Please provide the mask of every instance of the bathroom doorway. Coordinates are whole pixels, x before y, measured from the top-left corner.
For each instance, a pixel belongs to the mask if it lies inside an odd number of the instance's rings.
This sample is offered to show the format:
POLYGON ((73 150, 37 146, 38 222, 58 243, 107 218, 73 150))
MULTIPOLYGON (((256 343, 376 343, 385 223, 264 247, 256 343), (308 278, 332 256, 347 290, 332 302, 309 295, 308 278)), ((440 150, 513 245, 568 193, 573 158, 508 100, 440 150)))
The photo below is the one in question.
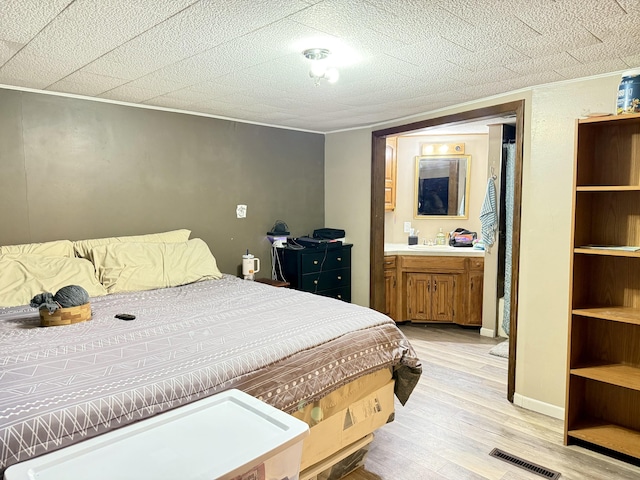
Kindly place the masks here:
POLYGON ((507 397, 512 403, 515 391, 515 376, 517 333, 517 299, 519 272, 520 221, 521 201, 524 110, 524 100, 522 100, 436 118, 372 132, 371 220, 370 281, 370 306, 377 310, 383 310, 385 301, 384 284, 384 242, 385 220, 385 159, 386 137, 393 136, 437 126, 454 125, 475 121, 510 116, 515 117, 515 162, 513 178, 513 228, 511 236, 512 251, 510 296, 509 301, 509 353, 507 397))

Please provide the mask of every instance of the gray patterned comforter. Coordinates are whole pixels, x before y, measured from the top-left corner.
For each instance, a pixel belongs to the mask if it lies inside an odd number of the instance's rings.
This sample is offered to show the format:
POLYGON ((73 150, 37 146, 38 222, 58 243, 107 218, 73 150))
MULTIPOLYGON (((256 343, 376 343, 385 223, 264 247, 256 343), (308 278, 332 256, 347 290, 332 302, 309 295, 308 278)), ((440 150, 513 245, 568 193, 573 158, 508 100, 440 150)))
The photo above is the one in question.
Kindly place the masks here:
POLYGON ((389 318, 369 309, 306 293, 249 282, 225 275, 223 279, 202 282, 181 287, 98 297, 91 300, 93 317, 91 321, 68 326, 41 328, 37 311, 28 307, 0 308, 0 474, 10 465, 66 446, 230 388, 241 389, 285 411, 292 412, 302 404, 321 397, 354 379, 381 368, 393 368, 396 379, 396 395, 404 403, 418 379, 422 368, 410 344, 389 318), (138 316, 133 322, 114 319, 116 313, 130 313, 138 316))

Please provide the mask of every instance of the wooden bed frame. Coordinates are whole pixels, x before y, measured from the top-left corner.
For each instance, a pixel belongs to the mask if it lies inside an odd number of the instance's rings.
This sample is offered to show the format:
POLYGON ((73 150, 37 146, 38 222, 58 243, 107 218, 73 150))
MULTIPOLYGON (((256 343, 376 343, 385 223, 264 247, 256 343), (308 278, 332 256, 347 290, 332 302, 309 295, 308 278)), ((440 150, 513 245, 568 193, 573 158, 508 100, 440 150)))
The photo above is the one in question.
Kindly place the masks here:
POLYGON ((301 479, 313 479, 320 473, 329 469, 350 455, 369 444, 373 439, 373 432, 390 421, 394 412, 394 383, 389 370, 375 372, 344 386, 317 402, 306 406, 300 413, 294 413, 293 416, 304 420, 310 425, 310 435, 304 440, 301 467, 301 479), (319 417, 317 420, 308 417, 319 417), (325 411, 328 417, 323 417, 325 411), (323 408, 324 404, 330 407, 323 408))

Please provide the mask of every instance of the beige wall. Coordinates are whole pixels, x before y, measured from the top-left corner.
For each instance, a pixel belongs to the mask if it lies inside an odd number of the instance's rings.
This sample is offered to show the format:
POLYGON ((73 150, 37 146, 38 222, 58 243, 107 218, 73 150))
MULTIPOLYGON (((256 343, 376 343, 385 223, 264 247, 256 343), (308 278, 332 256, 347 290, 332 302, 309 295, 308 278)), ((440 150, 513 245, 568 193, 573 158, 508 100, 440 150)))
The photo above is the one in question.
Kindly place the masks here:
MULTIPOLYGON (((528 400, 526 404, 541 411, 560 411, 564 407, 566 372, 570 235, 575 119, 591 112, 613 112, 620 74, 544 86, 424 115, 411 121, 441 116, 520 99, 525 99, 524 160, 522 199, 522 218, 516 384, 516 394, 528 400)), ((360 177, 370 176, 371 136, 372 128, 327 135, 326 142, 327 155, 325 161, 326 171, 333 168, 338 160, 348 173, 355 164, 360 177), (350 145, 348 155, 344 155, 342 145, 350 145), (357 145, 351 138, 358 138, 357 145)), ((368 205, 361 213, 360 221, 349 224, 346 217, 341 216, 339 204, 326 202, 326 215, 337 221, 344 217, 344 227, 367 242, 358 248, 368 248, 369 225, 364 218, 369 216, 368 205)), ((352 185, 350 203, 360 205, 370 194, 370 186, 351 176, 341 181, 352 185)), ((369 281, 369 264, 354 265, 353 286, 363 292, 369 281)), ((332 177, 326 177, 326 199, 330 199, 336 190, 332 177)), ((374 128, 379 129, 410 122, 399 121, 374 128)), ((368 297, 360 296, 356 300, 364 305, 368 297)))
POLYGON ((352 275, 352 302, 362 305, 368 305, 369 297, 369 278, 368 274, 370 262, 369 238, 370 214, 371 160, 370 156, 371 133, 364 129, 330 135, 330 141, 325 143, 325 159, 331 159, 325 162, 325 185, 331 185, 325 198, 325 223, 327 227, 345 229, 346 241, 353 244, 352 255, 352 275), (368 155, 362 154, 369 151, 368 155))
POLYGON ((324 225, 324 136, 320 135, 197 116, 0 88, 0 245, 46 241, 60 238, 77 239, 148 233, 179 228, 192 229, 192 236, 206 240, 224 273, 239 274, 242 254, 248 249, 262 260, 262 269, 257 277, 270 277, 270 245, 265 235, 277 219, 287 221, 293 235, 304 235, 324 225), (248 211, 246 219, 236 219, 236 204, 247 204, 248 211))
POLYGON ((413 227, 420 232, 418 236, 421 243, 425 239, 434 239, 440 228, 446 233, 459 227, 478 232, 479 238, 481 226, 479 216, 486 188, 488 148, 488 135, 433 135, 429 136, 402 136, 398 138, 397 162, 396 207, 394 211, 385 213, 385 243, 407 243, 407 235, 403 230, 403 224, 406 220, 411 222, 413 227), (465 143, 465 154, 471 156, 470 184, 469 194, 470 198, 468 219, 414 219, 415 187, 415 159, 420 153, 420 145, 426 143, 465 143))
POLYGON ((526 397, 563 407, 565 398, 569 291, 570 238, 576 118, 592 112, 613 112, 620 75, 535 88, 532 94, 530 134, 530 154, 525 158, 522 197, 522 224, 518 332, 518 358, 516 376, 516 391, 526 397))

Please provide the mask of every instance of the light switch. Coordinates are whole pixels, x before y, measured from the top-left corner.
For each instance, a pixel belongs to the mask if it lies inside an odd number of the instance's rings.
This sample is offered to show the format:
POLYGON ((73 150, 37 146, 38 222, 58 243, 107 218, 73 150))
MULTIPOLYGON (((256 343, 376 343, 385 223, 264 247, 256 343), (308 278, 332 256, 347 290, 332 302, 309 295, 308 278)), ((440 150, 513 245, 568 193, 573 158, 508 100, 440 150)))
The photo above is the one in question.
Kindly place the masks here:
POLYGON ((236 212, 237 218, 246 218, 247 212, 247 206, 245 205, 237 205, 236 212))
POLYGON ((411 222, 404 222, 404 233, 410 233, 411 227, 411 222))

